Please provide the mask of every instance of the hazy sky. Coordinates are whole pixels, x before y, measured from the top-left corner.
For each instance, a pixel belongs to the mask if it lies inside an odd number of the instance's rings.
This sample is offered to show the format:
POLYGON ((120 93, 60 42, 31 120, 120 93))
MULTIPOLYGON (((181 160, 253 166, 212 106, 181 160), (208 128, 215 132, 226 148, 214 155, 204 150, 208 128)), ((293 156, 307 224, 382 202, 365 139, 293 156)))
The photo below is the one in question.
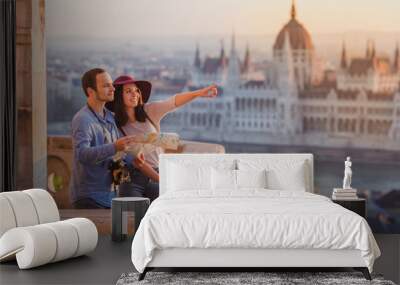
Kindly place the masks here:
MULTIPOLYGON (((85 36, 108 37, 139 36, 146 35, 153 36, 230 34, 234 28, 237 34, 259 35, 276 34, 282 26, 289 18, 291 0, 46 0, 46 26, 48 36, 85 36)), ((347 31, 400 31, 400 0, 296 0, 298 18, 313 34, 320 33, 343 33, 347 31)))

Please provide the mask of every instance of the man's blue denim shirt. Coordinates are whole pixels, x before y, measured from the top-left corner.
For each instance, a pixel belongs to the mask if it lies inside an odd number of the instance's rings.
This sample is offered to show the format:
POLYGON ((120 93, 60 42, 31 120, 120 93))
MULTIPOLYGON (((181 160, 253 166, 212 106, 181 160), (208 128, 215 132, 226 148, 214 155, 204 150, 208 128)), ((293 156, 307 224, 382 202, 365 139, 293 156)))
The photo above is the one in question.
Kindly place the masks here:
MULTIPOLYGON (((120 135, 112 113, 104 107, 105 114, 104 119, 94 112, 86 105, 75 115, 72 121, 73 164, 72 167, 72 177, 70 185, 70 189, 71 197, 73 202, 86 198, 91 198, 104 207, 111 207, 111 201, 116 193, 111 191, 112 183, 111 174, 108 168, 113 156, 116 152, 114 142, 118 139, 120 135)), ((125 159, 128 164, 132 163, 133 156, 129 156, 125 159)))

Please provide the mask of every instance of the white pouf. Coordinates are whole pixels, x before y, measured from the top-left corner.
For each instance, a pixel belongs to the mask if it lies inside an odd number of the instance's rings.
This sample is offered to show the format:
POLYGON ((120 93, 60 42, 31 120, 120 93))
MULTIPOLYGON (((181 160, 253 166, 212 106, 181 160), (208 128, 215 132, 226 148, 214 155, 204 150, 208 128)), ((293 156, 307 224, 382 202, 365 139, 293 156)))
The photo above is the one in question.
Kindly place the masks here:
POLYGON ((29 189, 31 190, 8 192, 0 193, 0 212, 1 216, 0 231, 0 261, 10 260, 16 258, 18 265, 20 269, 27 269, 45 264, 83 255, 95 249, 98 241, 98 233, 96 227, 93 222, 85 218, 75 218, 63 221, 59 221, 59 214, 56 204, 51 196, 46 190, 38 189, 29 189))

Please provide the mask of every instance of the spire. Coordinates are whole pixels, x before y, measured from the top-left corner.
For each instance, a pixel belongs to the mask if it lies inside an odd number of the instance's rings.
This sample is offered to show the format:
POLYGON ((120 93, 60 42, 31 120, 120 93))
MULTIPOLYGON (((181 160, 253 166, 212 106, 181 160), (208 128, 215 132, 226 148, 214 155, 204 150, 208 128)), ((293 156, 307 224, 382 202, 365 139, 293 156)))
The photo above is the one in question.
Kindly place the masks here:
POLYGON ((375 47, 375 43, 372 39, 371 44, 371 51, 370 58, 372 59, 374 58, 376 54, 375 47))
POLYGON ((295 0, 292 0, 291 13, 291 19, 295 19, 296 17, 296 13, 295 0))
POLYGON ((231 45, 231 49, 229 57, 228 69, 227 76, 227 85, 231 88, 235 88, 239 86, 240 84, 240 76, 241 68, 239 59, 236 52, 235 41, 235 35, 234 30, 232 34, 231 45))
POLYGON ((394 68, 395 72, 400 72, 400 56, 399 45, 397 42, 394 58, 394 68))
POLYGON ((201 66, 200 55, 199 46, 197 42, 196 46, 196 50, 195 57, 194 66, 198 68, 202 67, 201 66))
POLYGON ((244 59, 243 68, 243 72, 248 72, 250 67, 250 55, 249 46, 247 43, 246 48, 246 50, 244 59))
POLYGON ((347 60, 346 49, 344 41, 343 43, 342 49, 341 62, 341 67, 342 69, 346 69, 347 67, 347 60))
POLYGON ((221 40, 221 48, 219 62, 220 60, 220 66, 224 67, 226 64, 226 57, 224 47, 224 43, 222 39, 221 40))
POLYGON ((221 48, 220 55, 220 59, 223 59, 225 57, 224 44, 223 40, 221 38, 221 48))
POLYGON ((368 59, 372 59, 374 58, 376 54, 375 47, 375 42, 372 40, 370 38, 367 42, 366 57, 368 59))
POLYGON ((231 44, 231 53, 235 52, 236 51, 235 42, 235 33, 234 29, 232 33, 231 44))

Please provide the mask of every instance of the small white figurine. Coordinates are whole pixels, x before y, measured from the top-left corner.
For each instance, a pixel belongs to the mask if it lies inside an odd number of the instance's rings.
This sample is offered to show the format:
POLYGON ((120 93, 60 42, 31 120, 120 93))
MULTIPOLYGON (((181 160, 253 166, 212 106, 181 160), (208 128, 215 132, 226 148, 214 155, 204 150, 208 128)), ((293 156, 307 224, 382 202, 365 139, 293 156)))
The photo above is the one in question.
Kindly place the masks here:
POLYGON ((343 189, 353 189, 351 188, 352 172, 352 168, 351 170, 352 163, 349 156, 346 160, 345 163, 344 177, 343 184, 343 189))

